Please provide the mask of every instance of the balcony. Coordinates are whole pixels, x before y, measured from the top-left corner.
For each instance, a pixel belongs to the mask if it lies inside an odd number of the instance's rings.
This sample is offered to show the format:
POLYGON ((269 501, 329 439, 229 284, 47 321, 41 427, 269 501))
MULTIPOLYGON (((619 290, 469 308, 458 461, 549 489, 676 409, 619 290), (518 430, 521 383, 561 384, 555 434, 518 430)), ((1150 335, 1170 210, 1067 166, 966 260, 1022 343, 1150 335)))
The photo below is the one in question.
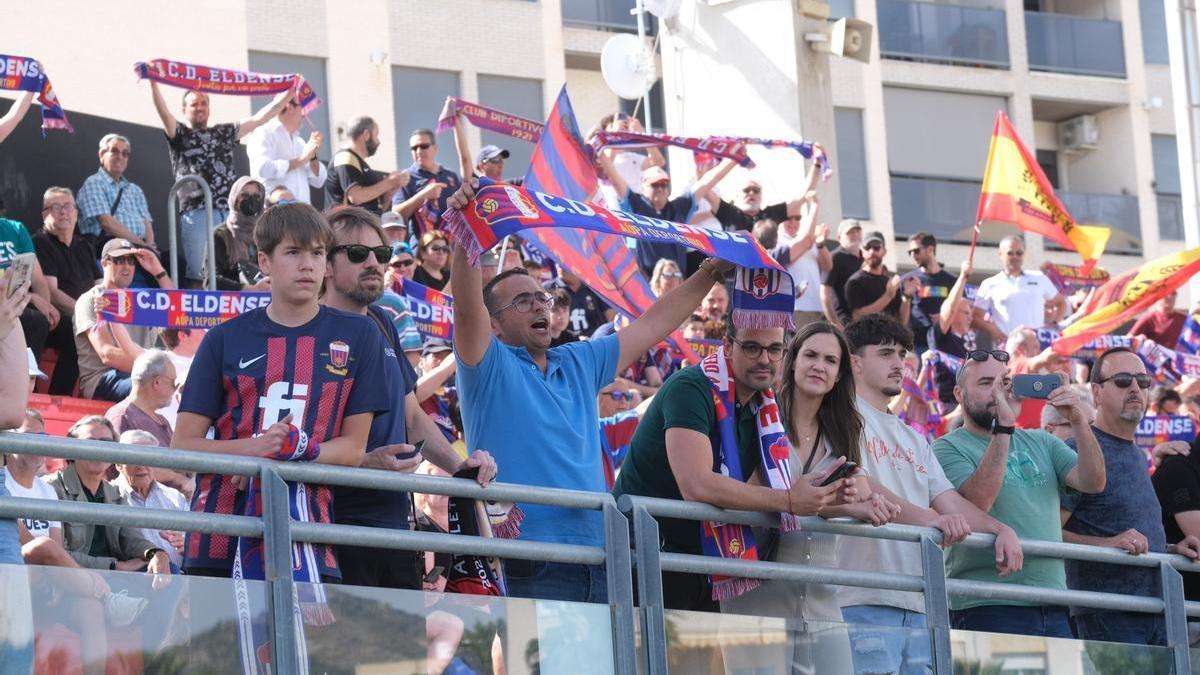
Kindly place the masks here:
POLYGON ((1156 195, 1157 199, 1158 226, 1160 239, 1184 241, 1185 237, 1184 232, 1182 199, 1180 195, 1174 194, 1160 193, 1156 195))
MULTIPOLYGON (((1078 225, 1098 225, 1110 227, 1113 231, 1105 251, 1117 253, 1142 254, 1142 239, 1137 197, 1128 195, 1072 193, 1059 191, 1058 197, 1078 225)), ((1058 248, 1049 241, 1046 248, 1058 248)))
MULTIPOLYGON (((635 6, 635 0, 563 0, 561 6, 562 18, 564 26, 578 27, 617 32, 637 32, 637 19, 630 12, 635 6)), ((658 20, 650 16, 645 26, 647 33, 653 35, 658 20)))
MULTIPOLYGON (((922 231, 931 233, 941 242, 967 243, 971 241, 975 215, 977 211, 981 187, 981 182, 967 179, 949 179, 912 176, 892 175, 891 188, 894 227, 897 239, 922 231)), ((981 234, 979 243, 997 243, 1003 236, 1015 232, 1015 228, 987 227, 981 234)))
POLYGON ((880 48, 882 56, 887 58, 929 62, 1004 68, 1009 68, 1009 57, 1005 15, 1003 10, 907 0, 877 0, 880 48))
POLYGON ((1026 11, 1026 24, 1028 57, 1030 70, 1106 77, 1123 78, 1127 75, 1123 47, 1122 26, 1120 22, 1040 12, 1026 11))

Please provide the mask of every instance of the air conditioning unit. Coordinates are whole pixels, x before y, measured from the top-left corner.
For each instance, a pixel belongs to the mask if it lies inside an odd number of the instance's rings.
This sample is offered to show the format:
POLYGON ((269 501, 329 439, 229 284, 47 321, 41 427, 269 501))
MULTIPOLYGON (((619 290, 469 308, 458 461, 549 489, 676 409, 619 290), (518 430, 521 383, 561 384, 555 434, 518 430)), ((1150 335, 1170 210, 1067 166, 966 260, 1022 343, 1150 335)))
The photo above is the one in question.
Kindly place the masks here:
POLYGON ((1078 151, 1095 149, 1099 141, 1099 130, 1094 115, 1084 114, 1060 122, 1057 126, 1058 144, 1061 151, 1078 151))

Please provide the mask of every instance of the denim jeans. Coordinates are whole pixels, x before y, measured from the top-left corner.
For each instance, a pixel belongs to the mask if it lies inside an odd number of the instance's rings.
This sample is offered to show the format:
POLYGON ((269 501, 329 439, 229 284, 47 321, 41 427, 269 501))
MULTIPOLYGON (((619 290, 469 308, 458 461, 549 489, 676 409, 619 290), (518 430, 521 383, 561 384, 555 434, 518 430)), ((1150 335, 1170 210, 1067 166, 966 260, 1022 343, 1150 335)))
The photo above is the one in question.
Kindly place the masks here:
POLYGON ((1165 627, 1162 616, 1109 611, 1075 615, 1075 620, 1080 639, 1085 640, 1166 646, 1165 627))
POLYGON ((932 673, 931 641, 924 614, 887 606, 856 605, 842 608, 843 619, 848 624, 855 675, 865 675, 877 673, 893 673, 899 675, 928 675, 932 673))
POLYGON ((105 372, 97 383, 92 396, 93 399, 117 402, 124 400, 131 392, 131 375, 115 369, 110 369, 105 372))
MULTIPOLYGON (((203 208, 182 212, 181 217, 181 238, 180 247, 186 263, 184 278, 189 280, 198 281, 205 279, 205 260, 208 243, 208 237, 206 213, 203 208)), ((228 210, 214 207, 213 214, 213 224, 215 228, 225 221, 228 215, 228 210)), ((212 260, 208 264, 214 264, 212 260)))
MULTIPOLYGON (((0 665, 4 673, 32 673, 34 652, 30 595, 28 583, 23 570, 0 569, 0 624, 14 627, 12 635, 0 635, 0 665)), ((15 519, 0 519, 0 565, 23 565, 17 525, 15 519)), ((0 480, 0 496, 8 496, 4 481, 0 480)))
POLYGON ((1044 637, 1073 638, 1066 607, 1052 606, 1028 606, 985 605, 951 612, 951 622, 954 629, 986 632, 1020 634, 1044 637))
POLYGON ((532 572, 527 577, 524 570, 514 574, 506 569, 506 574, 509 596, 553 600, 599 603, 605 605, 608 601, 605 569, 603 565, 589 565, 534 561, 532 565, 532 572))

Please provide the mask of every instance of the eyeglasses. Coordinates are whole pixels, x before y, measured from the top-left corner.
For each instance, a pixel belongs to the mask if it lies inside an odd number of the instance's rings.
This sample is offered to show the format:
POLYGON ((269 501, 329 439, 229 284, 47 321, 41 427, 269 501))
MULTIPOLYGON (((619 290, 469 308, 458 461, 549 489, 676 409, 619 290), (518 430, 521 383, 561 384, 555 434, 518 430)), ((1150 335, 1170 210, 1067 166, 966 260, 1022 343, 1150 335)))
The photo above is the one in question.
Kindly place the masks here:
POLYGON ((609 392, 609 394, 613 400, 618 402, 628 400, 632 401, 634 396, 630 393, 625 391, 618 391, 609 392))
POLYGON ((1000 350, 972 350, 967 353, 967 357, 978 362, 986 362, 989 358, 993 358, 999 362, 1006 363, 1010 360, 1010 356, 1006 351, 1000 350))
POLYGON ((131 156, 131 151, 127 149, 121 150, 110 149, 106 151, 110 154, 125 157, 127 158, 131 156))
POLYGON ((412 258, 389 262, 389 266, 394 269, 399 269, 409 267, 415 264, 415 260, 412 258))
POLYGON ((682 273, 678 272, 662 272, 660 275, 661 278, 670 279, 682 279, 683 277, 682 273))
POLYGON ((773 362, 781 359, 785 351, 785 345, 781 343, 775 343, 765 346, 755 342, 746 342, 734 340, 732 341, 739 346, 748 358, 755 360, 760 358, 764 351, 767 353, 768 360, 773 362))
POLYGON ((431 252, 442 253, 448 253, 450 250, 448 246, 442 245, 431 245, 426 247, 426 251, 427 250, 431 252))
POLYGON ((348 262, 356 264, 364 262, 373 251, 377 261, 381 264, 387 264, 391 257, 392 253, 392 246, 380 246, 370 247, 358 244, 352 245, 338 245, 331 248, 328 255, 331 257, 340 251, 345 251, 348 262))
POLYGON ((498 308, 490 313, 496 315, 512 307, 521 313, 529 313, 533 308, 535 303, 544 306, 550 307, 553 303, 553 295, 544 291, 540 291, 535 293, 531 292, 520 293, 509 303, 498 308))
POLYGON ((43 213, 47 212, 60 213, 68 213, 76 209, 76 205, 72 202, 68 203, 53 204, 43 207, 43 213))
POLYGON ((1148 374, 1140 373, 1120 372, 1099 380, 1095 384, 1102 384, 1111 381, 1119 388, 1124 389, 1129 388, 1132 383, 1136 381, 1140 389, 1145 390, 1149 388, 1152 383, 1152 379, 1148 374))
POLYGON ((423 143, 419 144, 411 145, 411 151, 415 152, 419 150, 427 150, 432 147, 433 144, 429 143, 423 143))
POLYGON ((749 186, 742 189, 743 194, 756 194, 761 193, 761 188, 754 186, 749 186))
POLYGON ((135 258, 131 255, 125 255, 116 257, 110 256, 106 259, 113 265, 127 265, 131 266, 136 264, 135 258))

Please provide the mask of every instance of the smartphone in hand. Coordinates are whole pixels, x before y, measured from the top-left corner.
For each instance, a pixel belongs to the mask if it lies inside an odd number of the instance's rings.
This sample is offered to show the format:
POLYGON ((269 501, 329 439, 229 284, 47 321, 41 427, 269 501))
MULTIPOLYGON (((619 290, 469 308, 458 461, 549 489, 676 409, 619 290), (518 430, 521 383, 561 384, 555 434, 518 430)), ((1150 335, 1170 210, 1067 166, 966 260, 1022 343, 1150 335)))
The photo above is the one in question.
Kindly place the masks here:
POLYGON ((853 461, 846 461, 833 472, 821 483, 821 487, 827 486, 837 481, 850 476, 859 466, 853 461))
POLYGON ((1022 399, 1046 399, 1056 389, 1062 386, 1062 379, 1056 374, 1018 374, 1013 377, 1013 394, 1022 399))

